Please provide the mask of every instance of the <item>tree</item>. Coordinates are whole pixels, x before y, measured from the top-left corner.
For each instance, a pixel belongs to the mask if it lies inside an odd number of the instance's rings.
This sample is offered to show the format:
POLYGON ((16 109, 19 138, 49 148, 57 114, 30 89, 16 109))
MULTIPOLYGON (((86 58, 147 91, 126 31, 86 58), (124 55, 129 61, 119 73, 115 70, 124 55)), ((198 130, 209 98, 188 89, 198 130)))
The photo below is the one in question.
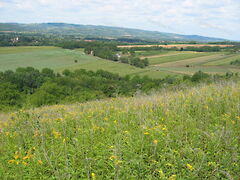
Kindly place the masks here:
POLYGON ((17 88, 17 86, 7 82, 5 83, 1 83, 0 86, 0 102, 1 102, 0 106, 0 110, 5 110, 14 107, 20 107, 21 105, 21 95, 17 88))
POLYGON ((67 94, 66 95, 66 90, 63 86, 59 86, 58 84, 51 82, 45 82, 30 98, 30 103, 38 107, 42 105, 51 104, 55 104, 60 103, 67 94))

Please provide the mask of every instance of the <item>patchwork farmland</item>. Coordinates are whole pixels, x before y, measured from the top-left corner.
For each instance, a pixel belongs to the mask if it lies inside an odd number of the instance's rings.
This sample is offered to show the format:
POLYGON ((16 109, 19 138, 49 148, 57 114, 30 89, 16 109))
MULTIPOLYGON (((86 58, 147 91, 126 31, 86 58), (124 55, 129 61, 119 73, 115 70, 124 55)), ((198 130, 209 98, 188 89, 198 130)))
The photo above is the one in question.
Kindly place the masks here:
POLYGON ((24 67, 31 66, 40 69, 48 67, 58 72, 61 72, 65 69, 75 70, 76 69, 83 69, 96 71, 96 70, 100 69, 119 74, 120 75, 137 75, 144 76, 146 75, 152 78, 161 78, 170 75, 192 74, 200 70, 207 73, 213 73, 223 74, 227 72, 240 72, 240 68, 236 66, 230 65, 230 62, 240 58, 240 54, 237 53, 233 54, 222 52, 204 52, 182 51, 166 51, 162 50, 144 51, 135 51, 136 55, 142 59, 147 57, 149 61, 149 66, 144 69, 117 62, 110 61, 93 56, 84 54, 83 49, 68 50, 56 47, 49 47, 43 46, 41 47, 4 47, 0 48, 0 71, 14 70, 18 67, 24 67))

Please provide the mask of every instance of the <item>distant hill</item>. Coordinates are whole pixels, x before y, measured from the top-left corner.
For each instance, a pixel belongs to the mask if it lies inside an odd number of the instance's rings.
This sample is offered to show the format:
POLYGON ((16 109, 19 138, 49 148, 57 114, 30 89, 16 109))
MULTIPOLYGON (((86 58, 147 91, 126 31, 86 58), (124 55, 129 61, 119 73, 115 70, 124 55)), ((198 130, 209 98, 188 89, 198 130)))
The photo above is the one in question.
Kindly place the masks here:
POLYGON ((79 35, 84 37, 101 38, 125 38, 134 39, 134 38, 146 40, 158 41, 162 41, 166 40, 171 41, 191 41, 210 42, 214 42, 225 41, 225 39, 208 37, 201 36, 195 35, 183 35, 171 33, 166 33, 155 31, 150 31, 135 29, 116 27, 101 26, 91 25, 65 24, 67 23, 51 23, 29 24, 7 23, 0 23, 0 31, 29 32, 43 33, 58 34, 79 35))

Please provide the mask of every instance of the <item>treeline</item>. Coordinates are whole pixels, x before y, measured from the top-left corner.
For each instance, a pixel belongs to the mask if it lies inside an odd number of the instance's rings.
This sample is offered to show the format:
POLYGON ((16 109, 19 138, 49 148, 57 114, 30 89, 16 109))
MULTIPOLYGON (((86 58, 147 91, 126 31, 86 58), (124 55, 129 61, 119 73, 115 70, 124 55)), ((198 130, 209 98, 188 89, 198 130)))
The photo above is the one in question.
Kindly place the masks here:
MULTIPOLYGON (((122 77, 116 74, 101 70, 95 72, 91 71, 87 71, 82 69, 73 71, 66 70, 61 74, 52 72, 53 70, 46 68, 40 71, 31 67, 19 68, 15 71, 10 71, 0 72, 0 111, 7 111, 25 107, 25 108, 38 107, 44 105, 50 105, 64 103, 85 102, 85 101, 101 99, 110 97, 125 96, 132 96, 137 92, 147 93, 153 90, 158 90, 164 87, 185 82, 198 82, 202 80, 211 80, 211 76, 200 71, 191 76, 184 76, 182 79, 171 76, 161 79, 152 79, 146 76, 142 77, 136 76, 132 77, 128 76, 122 77)), ((234 76, 234 74, 228 73, 224 78, 234 76)), ((223 78, 222 76, 216 76, 218 78, 223 78)))
POLYGON ((174 47, 170 48, 166 48, 159 46, 154 46, 150 47, 137 47, 125 48, 121 48, 122 51, 149 51, 158 50, 175 51, 188 51, 205 52, 218 52, 224 49, 227 49, 225 48, 224 48, 216 46, 208 46, 196 47, 192 46, 181 48, 174 47))
POLYGON ((130 78, 129 76, 121 77, 119 75, 101 70, 95 71, 97 72, 82 70, 77 70, 73 72, 66 70, 61 74, 56 74, 50 69, 46 68, 40 71, 31 67, 26 68, 19 68, 15 71, 10 71, 10 70, 0 73, 0 102, 1 100, 0 110, 5 110, 24 107, 26 106, 33 107, 63 103, 83 102, 96 99, 100 99, 109 97, 124 96, 132 96, 138 91, 147 92, 153 89, 158 89, 162 83, 167 82, 167 79, 160 79, 156 80, 145 77, 142 78, 138 76, 130 78))
POLYGON ((204 52, 218 52, 222 50, 224 48, 217 46, 208 46, 196 47, 193 46, 189 47, 181 48, 178 50, 183 51, 189 51, 204 52))
POLYGON ((59 43, 62 39, 64 37, 58 37, 54 35, 45 35, 37 33, 0 33, 0 46, 4 47, 7 46, 54 46, 59 43))
POLYGON ((141 59, 140 58, 133 55, 129 56, 126 56, 120 57, 120 61, 123 63, 125 63, 138 67, 143 68, 149 65, 149 62, 147 58, 141 59))

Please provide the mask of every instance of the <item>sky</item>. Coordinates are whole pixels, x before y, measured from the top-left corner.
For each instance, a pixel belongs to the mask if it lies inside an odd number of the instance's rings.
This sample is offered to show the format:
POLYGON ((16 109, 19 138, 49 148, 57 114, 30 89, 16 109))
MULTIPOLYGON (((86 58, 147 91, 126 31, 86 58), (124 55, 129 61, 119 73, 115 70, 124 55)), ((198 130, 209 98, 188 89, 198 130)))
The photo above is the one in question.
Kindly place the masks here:
POLYGON ((36 23, 51 22, 59 22, 79 24, 101 25, 123 27, 174 33, 189 35, 200 35, 212 37, 218 37, 233 40, 240 40, 240 0, 0 0, 0 22, 36 23))

